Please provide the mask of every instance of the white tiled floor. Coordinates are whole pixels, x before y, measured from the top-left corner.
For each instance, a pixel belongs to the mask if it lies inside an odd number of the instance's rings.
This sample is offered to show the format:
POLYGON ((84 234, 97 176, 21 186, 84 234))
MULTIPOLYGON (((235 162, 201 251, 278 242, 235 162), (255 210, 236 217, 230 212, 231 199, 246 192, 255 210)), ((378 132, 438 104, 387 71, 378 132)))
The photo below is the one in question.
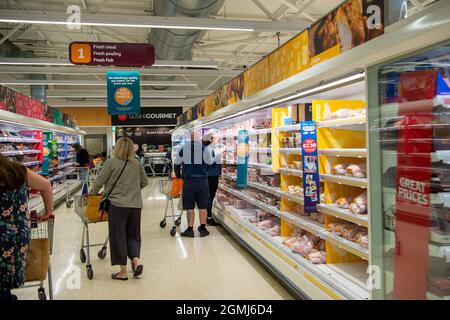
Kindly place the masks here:
MULTIPOLYGON (((94 248, 91 254, 92 264, 94 271, 94 280, 88 280, 85 272, 85 268, 79 259, 82 225, 79 218, 72 209, 66 209, 63 204, 56 212, 55 233, 52 264, 54 299, 292 299, 291 295, 246 251, 239 246, 222 227, 209 227, 211 235, 205 238, 185 239, 176 235, 173 239, 169 234, 171 221, 164 230, 158 226, 163 214, 165 198, 158 190, 158 179, 150 179, 148 187, 143 191, 144 205, 142 220, 142 261, 144 265, 144 275, 139 279, 133 279, 131 272, 128 281, 112 281, 110 276, 116 269, 110 266, 109 251, 105 260, 99 260, 97 256, 98 248, 94 248)), ((96 243, 103 242, 107 234, 107 223, 91 225, 91 240, 96 243)), ((13 292, 21 299, 37 299, 36 288, 24 288, 13 292)), ((181 226, 185 228, 185 218, 181 226)))

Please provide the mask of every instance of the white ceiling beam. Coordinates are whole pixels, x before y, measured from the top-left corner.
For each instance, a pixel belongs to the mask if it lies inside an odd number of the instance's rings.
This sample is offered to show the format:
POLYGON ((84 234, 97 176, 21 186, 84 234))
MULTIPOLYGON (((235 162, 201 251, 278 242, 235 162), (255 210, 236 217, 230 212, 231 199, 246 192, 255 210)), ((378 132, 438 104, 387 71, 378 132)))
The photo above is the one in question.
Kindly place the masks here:
MULTIPOLYGON (((103 75, 110 70, 125 70, 108 67, 96 67, 74 66, 22 66, 0 65, 0 73, 2 74, 6 73, 17 74, 49 74, 47 73, 66 75, 70 74, 73 75, 89 75, 94 74, 103 75)), ((141 75, 184 75, 194 76, 213 77, 219 76, 230 77, 236 77, 242 70, 211 70, 207 69, 203 70, 199 69, 186 69, 164 68, 143 68, 138 69, 141 75)))
POLYGON ((276 20, 272 13, 258 0, 252 0, 253 3, 264 13, 272 20, 274 21, 276 20))
POLYGON ((18 24, 5 35, 0 39, 0 45, 4 43, 4 42, 10 38, 24 26, 24 24, 18 24))
MULTIPOLYGON (((133 15, 129 16, 125 15, 89 14, 85 12, 82 16, 81 26, 123 27, 148 28, 194 29, 195 30, 216 30, 258 32, 275 32, 279 31, 294 32, 302 29, 307 26, 304 22, 283 22, 277 21, 273 22, 248 20, 219 19, 203 18, 179 17, 169 17, 133 15)), ((67 19, 68 15, 64 12, 32 11, 34 12, 19 10, 2 10, 0 13, 0 22, 18 23, 33 24, 68 25, 67 19)))
MULTIPOLYGON (((299 7, 299 10, 293 15, 289 17, 290 22, 291 21, 297 18, 297 17, 301 15, 305 16, 305 14, 308 14, 305 11, 314 4, 317 0, 309 0, 308 2, 303 5, 304 6, 299 7)), ((315 18, 310 15, 308 15, 310 18, 311 21, 311 18, 315 18)))
MULTIPOLYGON (((0 80, 0 85, 8 85, 13 86, 26 85, 24 86, 33 85, 43 85, 66 86, 106 86, 106 81, 98 81, 76 80, 0 80)), ((197 86, 197 83, 192 81, 140 81, 141 86, 186 86, 193 87, 197 86)))
POLYGON ((310 20, 312 21, 310 22, 314 22, 317 20, 309 14, 308 14, 300 7, 292 3, 288 0, 280 0, 281 2, 282 3, 288 7, 296 12, 302 12, 298 14, 301 15, 310 20))

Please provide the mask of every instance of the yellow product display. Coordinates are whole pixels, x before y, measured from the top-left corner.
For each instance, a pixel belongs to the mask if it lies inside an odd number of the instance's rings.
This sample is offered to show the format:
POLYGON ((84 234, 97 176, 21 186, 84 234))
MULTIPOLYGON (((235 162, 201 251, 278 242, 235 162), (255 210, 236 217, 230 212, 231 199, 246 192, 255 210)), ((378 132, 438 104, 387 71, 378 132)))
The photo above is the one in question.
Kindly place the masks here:
POLYGON ((212 95, 210 95, 205 98, 205 115, 209 114, 213 112, 214 112, 214 96, 212 95))
POLYGON ((271 148, 272 156, 272 171, 277 172, 280 167, 279 156, 280 140, 278 132, 275 132, 275 128, 281 127, 283 124, 284 126, 283 119, 289 116, 289 108, 272 108, 272 132, 273 130, 272 139, 272 150, 271 148))
POLYGON ((320 63, 340 55, 341 51, 341 47, 340 44, 338 44, 327 50, 321 53, 310 58, 310 66, 313 66, 320 63))
MULTIPOLYGON (((332 149, 362 149, 366 148, 366 132, 350 129, 336 129, 336 127, 320 127, 320 124, 318 130, 318 142, 319 150, 332 149)), ((316 100, 312 102, 313 104, 313 119, 317 122, 332 120, 338 123, 341 120, 346 121, 345 115, 353 115, 358 114, 361 118, 366 112, 358 112, 365 109, 365 102, 358 100, 316 100)), ((332 174, 338 176, 346 177, 347 173, 345 168, 352 164, 364 168, 366 164, 366 158, 351 157, 331 156, 319 155, 319 169, 321 174, 332 174)), ((362 193, 366 189, 344 184, 324 181, 325 204, 333 204, 339 199, 345 198, 352 199, 362 193)), ((326 263, 339 263, 360 262, 364 260, 342 248, 327 241, 326 248, 327 252, 326 263)), ((340 220, 330 215, 325 215, 325 229, 329 224, 340 220)))

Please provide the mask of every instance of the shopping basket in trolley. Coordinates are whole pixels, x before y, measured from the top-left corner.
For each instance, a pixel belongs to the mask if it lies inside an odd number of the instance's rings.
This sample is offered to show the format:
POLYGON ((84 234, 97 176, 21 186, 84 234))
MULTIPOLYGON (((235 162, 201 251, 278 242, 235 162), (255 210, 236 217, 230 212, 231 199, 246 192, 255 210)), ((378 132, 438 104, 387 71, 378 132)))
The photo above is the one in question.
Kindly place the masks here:
POLYGON ((80 182, 81 184, 82 189, 82 193, 83 195, 88 194, 89 190, 89 175, 90 169, 87 167, 74 167, 72 172, 66 174, 66 185, 67 189, 66 194, 66 207, 69 208, 71 207, 74 201, 72 198, 70 191, 70 186, 73 184, 80 182))
POLYGON ((80 218, 83 224, 82 238, 80 252, 80 259, 82 263, 86 263, 86 271, 88 279, 93 279, 93 269, 90 260, 90 248, 93 247, 102 246, 97 255, 99 259, 103 260, 106 256, 107 250, 107 246, 109 239, 109 234, 104 243, 98 244, 90 244, 89 231, 89 224, 108 221, 108 214, 100 209, 99 211, 99 206, 101 198, 99 195, 93 196, 83 195, 75 196, 75 212, 80 218))
POLYGON ((47 297, 44 286, 44 281, 48 279, 49 299, 53 300, 52 276, 51 271, 51 264, 50 257, 52 253, 53 242, 54 216, 52 216, 46 220, 31 220, 31 239, 27 251, 25 262, 25 283, 24 288, 33 287, 38 287, 38 296, 39 300, 47 300, 47 297), (35 283, 38 282, 38 285, 28 284, 26 283, 35 283))
POLYGON ((178 214, 175 213, 175 208, 173 200, 177 198, 180 198, 182 189, 183 183, 182 179, 176 178, 168 179, 170 180, 160 180, 160 192, 167 196, 164 215, 163 219, 160 223, 161 228, 166 228, 166 219, 172 217, 173 225, 170 231, 170 236, 175 236, 177 227, 181 224, 181 219, 183 211, 178 214), (168 215, 169 206, 170 204, 171 213, 172 214, 168 215))

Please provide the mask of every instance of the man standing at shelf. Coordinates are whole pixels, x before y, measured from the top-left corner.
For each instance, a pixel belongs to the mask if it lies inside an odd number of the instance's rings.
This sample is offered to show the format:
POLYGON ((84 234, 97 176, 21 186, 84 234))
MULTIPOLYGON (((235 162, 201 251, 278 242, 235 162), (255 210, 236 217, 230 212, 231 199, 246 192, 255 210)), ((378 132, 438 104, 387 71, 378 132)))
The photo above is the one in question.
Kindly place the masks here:
POLYGON ((187 215, 188 223, 188 228, 180 235, 184 237, 195 237, 193 229, 195 219, 195 206, 197 205, 199 211, 200 225, 198 229, 201 238, 209 235, 209 231, 206 229, 207 211, 210 205, 210 200, 208 182, 208 165, 212 164, 214 160, 212 156, 211 148, 207 149, 202 142, 197 131, 191 131, 190 136, 190 140, 186 141, 184 145, 178 153, 178 155, 174 160, 175 165, 174 167, 176 178, 183 178, 182 201, 183 209, 188 211, 187 215))
POLYGON ((222 155, 225 147, 219 145, 219 130, 211 129, 204 135, 203 140, 206 147, 206 152, 212 152, 212 156, 214 160, 212 164, 208 166, 208 181, 210 200, 210 204, 208 208, 208 213, 207 224, 210 226, 217 226, 218 224, 214 219, 212 215, 212 206, 218 186, 219 181, 222 171, 222 155))

